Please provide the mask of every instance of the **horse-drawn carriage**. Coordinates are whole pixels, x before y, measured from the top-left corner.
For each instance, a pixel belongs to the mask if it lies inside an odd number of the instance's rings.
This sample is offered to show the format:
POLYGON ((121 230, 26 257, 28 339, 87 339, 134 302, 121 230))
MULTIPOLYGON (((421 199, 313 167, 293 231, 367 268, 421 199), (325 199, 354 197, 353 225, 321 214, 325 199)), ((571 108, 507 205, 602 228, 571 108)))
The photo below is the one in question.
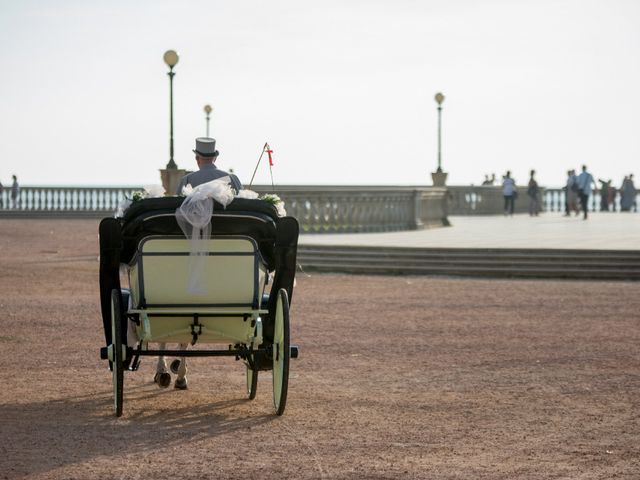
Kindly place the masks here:
MULTIPOLYGON (((105 218, 100 225, 100 287, 102 316, 105 330, 106 347, 101 349, 101 358, 109 360, 112 372, 115 412, 120 417, 123 407, 124 370, 137 370, 142 356, 171 356, 182 357, 182 361, 172 363, 171 370, 184 380, 186 358, 198 356, 230 356, 243 361, 246 371, 247 395, 251 399, 255 398, 259 371, 272 370, 274 407, 277 415, 283 414, 286 404, 290 358, 297 357, 298 349, 290 344, 289 303, 292 297, 296 265, 298 223, 293 217, 279 217, 274 206, 266 201, 236 198, 225 207, 214 201, 211 217, 211 234, 198 241, 199 251, 194 255, 192 239, 186 237, 176 219, 176 212, 185 197, 164 197, 140 200, 132 204, 121 218, 105 218), (121 264, 128 275, 129 288, 121 286, 121 264), (165 343, 180 343, 178 350, 166 350, 165 343), (160 348, 150 348, 150 344, 160 344, 160 348), (195 277, 197 289, 192 288, 195 277)), ((165 387, 171 380, 169 374, 159 369, 154 381, 165 387)))

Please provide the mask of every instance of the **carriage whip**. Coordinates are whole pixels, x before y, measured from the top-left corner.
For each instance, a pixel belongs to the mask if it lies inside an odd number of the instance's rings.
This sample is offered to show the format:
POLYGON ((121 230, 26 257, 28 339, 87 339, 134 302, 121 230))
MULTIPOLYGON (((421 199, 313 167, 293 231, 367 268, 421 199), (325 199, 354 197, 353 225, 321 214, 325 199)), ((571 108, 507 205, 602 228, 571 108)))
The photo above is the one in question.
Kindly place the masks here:
POLYGON ((262 150, 253 173, 249 186, 251 188, 254 179, 259 165, 263 156, 265 152, 268 154, 270 174, 271 178, 272 188, 275 189, 273 178, 273 174, 272 170, 273 164, 273 159, 272 157, 273 151, 266 141, 262 150))

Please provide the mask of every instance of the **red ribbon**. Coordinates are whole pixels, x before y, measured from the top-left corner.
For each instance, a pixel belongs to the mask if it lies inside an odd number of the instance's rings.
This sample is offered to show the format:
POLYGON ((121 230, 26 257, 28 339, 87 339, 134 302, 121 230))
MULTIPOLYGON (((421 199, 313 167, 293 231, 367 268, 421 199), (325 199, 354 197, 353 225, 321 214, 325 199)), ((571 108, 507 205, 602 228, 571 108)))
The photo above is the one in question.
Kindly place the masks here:
POLYGON ((272 157, 273 150, 269 149, 266 150, 266 151, 268 154, 269 162, 270 166, 272 166, 274 165, 272 157))

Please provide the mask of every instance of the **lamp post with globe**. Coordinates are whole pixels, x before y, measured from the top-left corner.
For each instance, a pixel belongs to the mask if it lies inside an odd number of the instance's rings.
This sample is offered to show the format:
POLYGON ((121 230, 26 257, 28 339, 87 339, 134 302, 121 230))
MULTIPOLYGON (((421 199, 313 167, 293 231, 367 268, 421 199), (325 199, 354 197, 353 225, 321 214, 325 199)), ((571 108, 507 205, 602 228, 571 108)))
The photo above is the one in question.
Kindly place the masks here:
POLYGON ((170 84, 170 159, 166 167, 168 169, 176 169, 177 167, 173 157, 174 153, 173 126, 173 78, 175 75, 173 69, 179 60, 178 54, 173 50, 169 50, 165 52, 163 59, 170 69, 168 73, 170 84))
POLYGON ((445 96, 439 91, 435 96, 435 100, 438 105, 437 110, 438 108, 438 163, 437 170, 431 174, 434 187, 435 186, 444 186, 446 182, 447 174, 446 172, 443 172, 441 165, 441 123, 442 103, 444 102, 445 96))
POLYGON ((160 170, 161 180, 166 193, 170 195, 174 194, 179 184, 180 180, 185 174, 186 170, 182 169, 178 169, 177 165, 174 160, 174 146, 173 123, 173 77, 176 75, 173 69, 180 59, 177 52, 173 50, 167 50, 163 57, 164 61, 169 68, 168 74, 170 83, 170 158, 165 168, 160 170))
POLYGON ((210 119, 210 115, 212 111, 212 106, 208 104, 204 106, 204 111, 206 115, 206 137, 210 137, 209 132, 210 119))

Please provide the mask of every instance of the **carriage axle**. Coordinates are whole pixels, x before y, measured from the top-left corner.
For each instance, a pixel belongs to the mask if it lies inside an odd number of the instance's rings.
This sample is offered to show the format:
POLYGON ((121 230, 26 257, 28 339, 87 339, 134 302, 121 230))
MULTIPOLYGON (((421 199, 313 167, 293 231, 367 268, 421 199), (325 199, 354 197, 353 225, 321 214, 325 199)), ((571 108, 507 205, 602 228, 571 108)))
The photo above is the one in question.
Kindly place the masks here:
MULTIPOLYGON (((215 350, 140 350, 127 347, 127 359, 136 356, 164 356, 187 357, 219 357, 228 356, 239 357, 245 359, 248 355, 263 354, 270 353, 271 348, 270 347, 255 350, 243 349, 215 350)), ((290 345, 291 358, 298 358, 299 348, 295 345, 290 345)), ((108 347, 102 347, 100 350, 100 358, 104 360, 108 360, 108 347)))

